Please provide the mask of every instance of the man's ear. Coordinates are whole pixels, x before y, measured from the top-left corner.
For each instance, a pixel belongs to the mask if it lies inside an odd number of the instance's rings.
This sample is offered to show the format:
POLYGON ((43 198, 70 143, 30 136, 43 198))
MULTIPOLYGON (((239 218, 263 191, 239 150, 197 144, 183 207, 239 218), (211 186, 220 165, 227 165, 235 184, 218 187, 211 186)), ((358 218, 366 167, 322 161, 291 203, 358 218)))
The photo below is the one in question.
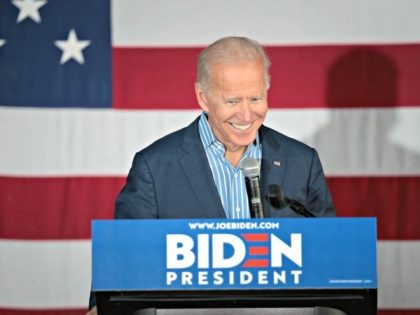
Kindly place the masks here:
POLYGON ((208 100, 205 91, 201 88, 200 84, 196 82, 195 85, 195 91, 197 100, 200 106, 204 112, 208 112, 208 104, 207 106, 208 100))

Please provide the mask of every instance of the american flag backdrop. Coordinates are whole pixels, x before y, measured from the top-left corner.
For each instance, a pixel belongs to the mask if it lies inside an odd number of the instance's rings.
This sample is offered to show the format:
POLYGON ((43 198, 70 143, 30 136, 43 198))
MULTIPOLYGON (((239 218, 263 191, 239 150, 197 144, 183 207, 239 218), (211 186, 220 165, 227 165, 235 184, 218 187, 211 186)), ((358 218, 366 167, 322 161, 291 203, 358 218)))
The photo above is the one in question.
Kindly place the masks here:
POLYGON ((269 98, 270 110, 265 124, 314 147, 319 151, 339 216, 378 217, 378 301, 381 315, 420 314, 420 1, 412 0, 267 0, 263 1, 241 0, 155 0, 0 0, 0 314, 51 314, 64 315, 83 314, 87 307, 90 284, 90 220, 112 218, 115 197, 123 186, 134 153, 161 136, 189 124, 199 113, 193 88, 197 55, 204 46, 221 37, 231 35, 246 36, 257 40, 265 46, 272 62, 269 98))

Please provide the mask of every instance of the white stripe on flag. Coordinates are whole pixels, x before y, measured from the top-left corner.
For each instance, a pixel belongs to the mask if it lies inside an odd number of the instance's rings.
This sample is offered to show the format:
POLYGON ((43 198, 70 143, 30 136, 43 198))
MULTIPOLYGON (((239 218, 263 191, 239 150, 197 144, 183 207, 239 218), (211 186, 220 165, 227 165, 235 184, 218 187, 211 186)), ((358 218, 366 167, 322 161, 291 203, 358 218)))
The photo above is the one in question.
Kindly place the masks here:
POLYGON ((378 273, 379 279, 378 300, 379 308, 384 309, 420 309, 420 241, 380 241, 378 244, 378 273))
MULTIPOLYGON (((92 175, 105 176, 126 176, 135 152, 143 148, 162 136, 189 124, 199 114, 198 110, 131 111, 80 109, 71 110, 59 109, 23 109, 2 107, 0 111, 0 143, 2 143, 2 153, 0 157, 0 174, 6 176, 87 176, 92 175)), ((379 108, 371 109, 305 109, 289 110, 271 109, 267 117, 266 125, 302 141, 318 149, 327 176, 342 175, 346 176, 369 175, 420 175, 420 167, 420 107, 399 107, 388 109, 379 108)))
POLYGON ((148 111, 76 109, 52 109, 14 108, 0 107, 0 141, 3 147, 0 157, 0 175, 43 176, 79 175, 86 176, 92 175, 105 176, 110 176, 114 175, 123 176, 127 174, 135 152, 148 145, 159 137, 183 127, 199 115, 199 111, 148 111))
POLYGON ((249 36, 264 44, 278 45, 293 44, 358 43, 395 43, 418 42, 420 38, 420 20, 417 15, 420 10, 420 2, 415 0, 396 1, 392 0, 359 0, 347 1, 325 0, 313 0, 305 2, 290 0, 269 0, 258 6, 253 0, 232 1, 218 0, 205 1, 187 0, 180 1, 164 0, 154 1, 118 0, 112 2, 112 30, 114 46, 203 46, 221 37, 232 35, 249 36))
MULTIPOLYGON (((87 307, 90 285, 91 256, 90 249, 90 241, 26 241, 0 240, 0 279, 0 307, 37 309, 38 308, 83 308, 87 307)), ((420 241, 378 241, 378 268, 379 278, 378 301, 380 309, 420 309, 420 250, 420 241)))
POLYGON ((91 242, 87 240, 79 241, 34 241, 0 240, 0 307, 23 309, 87 308, 90 290, 91 266, 91 242))

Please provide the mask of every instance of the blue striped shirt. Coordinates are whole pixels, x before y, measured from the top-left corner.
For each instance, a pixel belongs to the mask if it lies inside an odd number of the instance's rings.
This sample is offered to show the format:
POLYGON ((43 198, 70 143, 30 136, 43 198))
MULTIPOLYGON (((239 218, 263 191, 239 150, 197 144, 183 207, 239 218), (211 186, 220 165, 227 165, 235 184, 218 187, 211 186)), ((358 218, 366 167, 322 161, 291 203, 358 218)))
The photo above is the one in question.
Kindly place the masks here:
POLYGON ((262 151, 258 134, 255 141, 249 145, 237 167, 233 167, 231 163, 225 158, 225 147, 214 135, 209 124, 205 113, 202 113, 199 122, 199 132, 208 160, 221 201, 226 214, 227 218, 232 219, 243 219, 250 218, 250 213, 244 177, 241 170, 240 165, 243 159, 247 157, 251 157, 261 161, 262 151))

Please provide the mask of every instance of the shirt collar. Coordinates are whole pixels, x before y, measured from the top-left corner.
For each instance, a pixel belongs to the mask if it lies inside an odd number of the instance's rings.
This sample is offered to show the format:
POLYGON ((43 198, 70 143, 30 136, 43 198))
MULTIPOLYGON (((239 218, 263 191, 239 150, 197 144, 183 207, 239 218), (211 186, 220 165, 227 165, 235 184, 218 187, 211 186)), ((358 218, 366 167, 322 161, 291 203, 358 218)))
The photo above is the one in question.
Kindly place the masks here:
MULTIPOLYGON (((200 116, 199 125, 199 132, 204 148, 206 149, 212 146, 216 147, 218 150, 222 150, 224 155, 225 151, 225 148, 223 144, 217 139, 212 130, 208 122, 207 115, 205 112, 202 112, 200 116)), ((260 144, 259 134, 257 132, 256 138, 248 147, 248 151, 253 147, 259 148, 260 144)))

